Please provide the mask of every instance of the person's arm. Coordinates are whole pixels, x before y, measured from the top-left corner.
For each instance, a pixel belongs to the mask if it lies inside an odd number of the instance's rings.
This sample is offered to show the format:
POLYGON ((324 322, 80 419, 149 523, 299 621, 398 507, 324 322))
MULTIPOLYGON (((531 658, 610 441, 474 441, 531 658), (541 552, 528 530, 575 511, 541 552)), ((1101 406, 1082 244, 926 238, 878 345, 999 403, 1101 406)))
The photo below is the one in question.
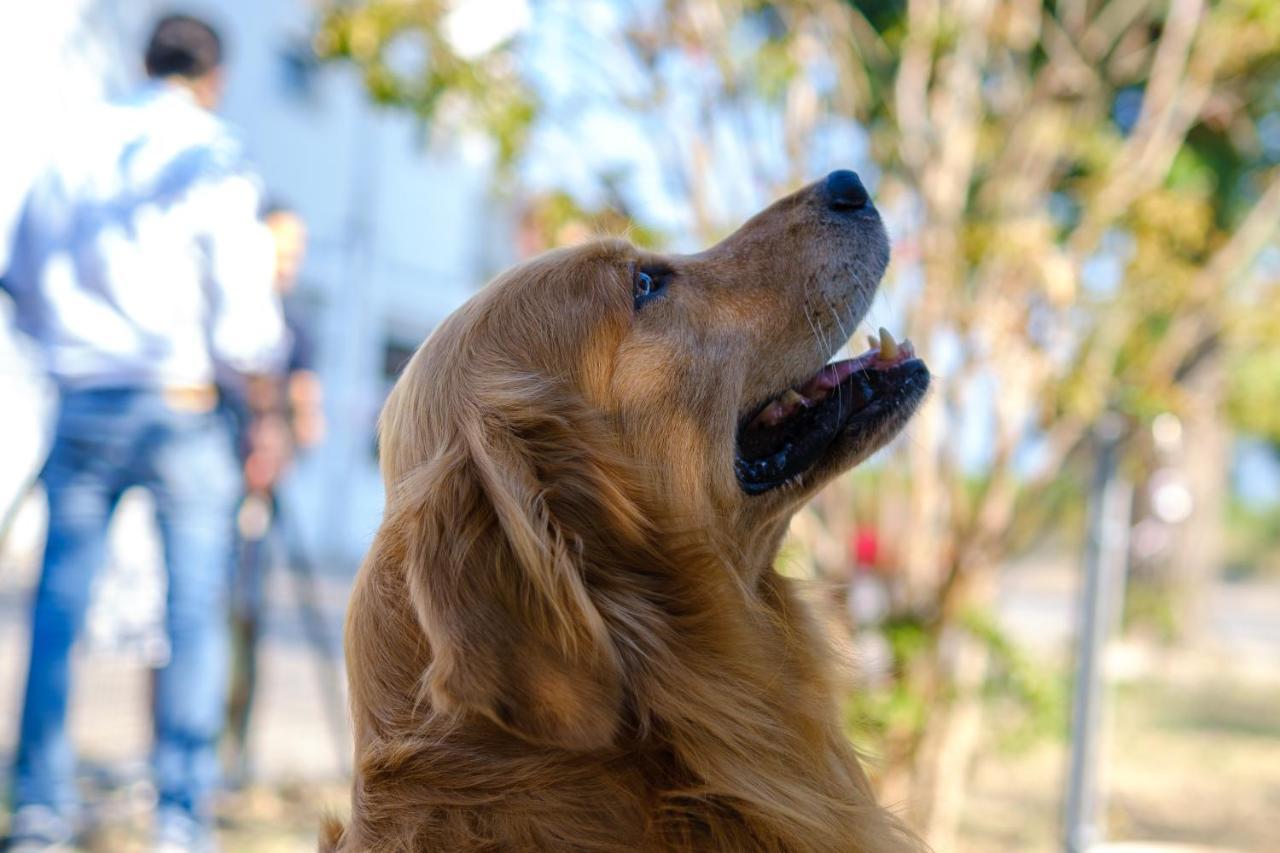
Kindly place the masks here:
POLYGON ((298 445, 303 448, 309 448, 317 445, 323 440, 326 426, 323 405, 323 388, 318 374, 311 370, 295 370, 288 376, 287 391, 288 404, 292 416, 291 421, 293 434, 298 445))
POLYGON ((11 251, 0 287, 12 300, 14 307, 14 321, 18 330, 33 337, 38 337, 43 323, 39 302, 36 296, 39 272, 37 237, 34 221, 40 188, 38 182, 28 193, 20 210, 10 246, 11 251))
POLYGON ((280 375, 287 352, 287 339, 280 302, 274 288, 275 263, 274 247, 269 230, 258 218, 259 192, 255 181, 245 173, 229 170, 203 181, 190 198, 202 220, 211 313, 209 327, 211 353, 215 361, 242 375, 280 375))

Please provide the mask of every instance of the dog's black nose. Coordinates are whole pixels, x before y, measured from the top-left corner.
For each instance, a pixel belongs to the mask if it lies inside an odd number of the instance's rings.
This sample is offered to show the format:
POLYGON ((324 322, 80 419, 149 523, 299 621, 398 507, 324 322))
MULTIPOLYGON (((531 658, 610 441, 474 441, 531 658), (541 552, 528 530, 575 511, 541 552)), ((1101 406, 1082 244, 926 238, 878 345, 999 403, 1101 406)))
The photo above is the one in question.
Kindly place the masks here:
POLYGON ((849 170, 839 170, 831 173, 827 176, 824 187, 828 205, 832 210, 841 211, 850 211, 862 209, 869 203, 869 195, 856 173, 849 170))

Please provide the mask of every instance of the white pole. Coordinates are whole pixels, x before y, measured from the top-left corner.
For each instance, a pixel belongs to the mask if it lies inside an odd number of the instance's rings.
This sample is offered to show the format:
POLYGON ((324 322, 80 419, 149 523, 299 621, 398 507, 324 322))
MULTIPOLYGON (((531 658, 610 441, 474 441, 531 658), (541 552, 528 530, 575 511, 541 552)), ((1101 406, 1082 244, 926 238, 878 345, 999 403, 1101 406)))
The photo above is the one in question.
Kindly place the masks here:
POLYGON ((1069 853, 1084 853, 1102 840, 1105 832, 1105 792, 1100 776, 1105 683, 1104 656, 1107 642, 1117 625, 1122 608, 1127 563, 1133 487, 1117 473, 1119 451, 1124 435, 1124 421, 1114 413, 1103 416, 1094 431, 1098 445, 1098 459, 1090 501, 1090 515, 1085 557, 1085 579, 1081 600, 1069 775, 1065 800, 1064 827, 1064 849, 1069 853))

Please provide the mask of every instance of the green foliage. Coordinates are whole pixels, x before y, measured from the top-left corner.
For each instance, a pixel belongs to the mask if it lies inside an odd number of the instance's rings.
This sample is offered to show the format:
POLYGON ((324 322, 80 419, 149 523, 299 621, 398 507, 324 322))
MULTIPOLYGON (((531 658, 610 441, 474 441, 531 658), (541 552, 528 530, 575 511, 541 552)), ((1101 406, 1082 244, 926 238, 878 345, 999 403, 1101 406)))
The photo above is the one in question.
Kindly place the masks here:
POLYGON ((445 35, 444 23, 450 4, 436 0, 366 0, 362 3, 330 2, 322 8, 313 39, 314 50, 319 60, 347 62, 360 71, 372 102, 412 112, 425 122, 439 121, 480 130, 496 142, 500 164, 511 164, 522 150, 538 109, 536 97, 514 67, 505 43, 478 57, 461 57, 445 35), (397 52, 409 61, 395 62, 397 52))
POLYGON ((870 741, 881 742, 896 735, 918 731, 927 715, 924 697, 911 681, 910 673, 918 668, 930 645, 926 626, 922 621, 907 615, 897 615, 876 628, 888 643, 893 677, 881 684, 862 686, 847 696, 844 708, 846 727, 855 742, 870 741))
MULTIPOLYGON (((1230 539, 1229 556, 1230 561, 1225 576, 1231 580, 1269 573, 1273 576, 1280 568, 1280 505, 1265 507, 1250 506, 1236 499, 1228 504, 1227 521, 1227 532, 1230 539)), ((1280 443, 1275 448, 1276 457, 1280 460, 1280 443)))
POLYGON ((1023 651, 997 623, 992 613, 970 609, 960 620, 963 627, 986 645, 990 657, 988 674, 984 686, 984 699, 996 709, 1001 720, 1000 733, 1002 743, 1012 749, 1024 748, 1046 736, 1064 737, 1067 731, 1068 681, 1065 675, 1023 651))
POLYGON ((653 247, 660 245, 665 239, 661 232, 637 223, 614 206, 600 209, 587 209, 568 193, 560 191, 548 193, 537 198, 526 208, 524 226, 532 232, 537 245, 551 247, 572 244, 594 236, 624 236, 638 246, 653 247))
POLYGON ((1272 285, 1269 298, 1261 299, 1237 321, 1228 358, 1229 374, 1228 413, 1234 425, 1241 430, 1266 439, 1280 447, 1280 286, 1272 285))
MULTIPOLYGON (((988 659, 987 675, 981 686, 981 698, 998 719, 999 743, 1011 750, 1023 749, 1048 736, 1065 736, 1068 681, 1064 673, 1028 655, 1018 647, 988 612, 968 611, 956 628, 981 644, 988 659)), ((883 743, 919 730, 928 718, 930 710, 927 694, 916 681, 927 659, 934 653, 929 627, 919 620, 898 616, 879 627, 891 650, 892 668, 895 676, 882 684, 863 686, 847 697, 844 707, 846 726, 854 742, 883 743)))
POLYGON ((1081 470, 1082 464, 1065 465, 1056 476, 1040 487, 1022 488, 1019 492, 1014 517, 1018 520, 1009 532, 1010 553, 1023 554, 1037 547, 1068 552, 1075 552, 1083 542, 1086 521, 1085 516, 1088 473, 1081 470))

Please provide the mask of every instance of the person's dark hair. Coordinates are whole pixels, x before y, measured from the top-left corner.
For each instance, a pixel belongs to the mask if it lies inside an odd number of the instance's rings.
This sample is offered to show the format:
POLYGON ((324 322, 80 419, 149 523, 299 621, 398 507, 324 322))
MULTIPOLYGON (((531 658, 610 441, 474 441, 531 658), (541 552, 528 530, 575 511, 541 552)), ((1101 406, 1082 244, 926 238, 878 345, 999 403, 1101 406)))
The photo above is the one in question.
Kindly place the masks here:
POLYGON ((215 29, 206 22, 188 15, 174 14, 163 17, 156 23, 146 49, 145 65, 148 76, 154 78, 176 76, 188 79, 199 79, 222 64, 222 41, 215 29))
POLYGON ((297 212, 295 207, 282 198, 274 196, 268 196, 263 201, 259 209, 259 218, 264 220, 274 215, 283 213, 296 214, 297 212))

